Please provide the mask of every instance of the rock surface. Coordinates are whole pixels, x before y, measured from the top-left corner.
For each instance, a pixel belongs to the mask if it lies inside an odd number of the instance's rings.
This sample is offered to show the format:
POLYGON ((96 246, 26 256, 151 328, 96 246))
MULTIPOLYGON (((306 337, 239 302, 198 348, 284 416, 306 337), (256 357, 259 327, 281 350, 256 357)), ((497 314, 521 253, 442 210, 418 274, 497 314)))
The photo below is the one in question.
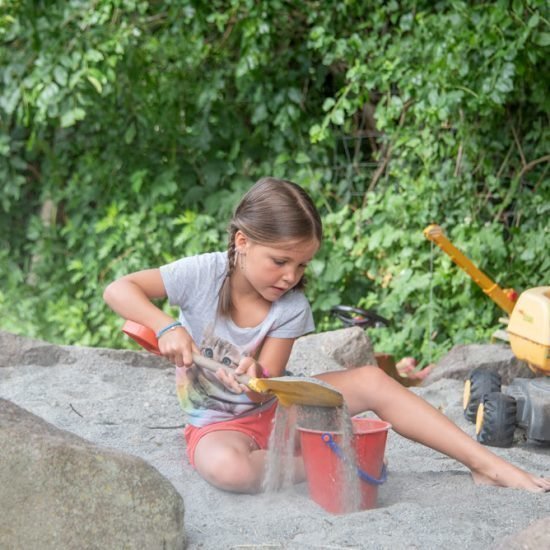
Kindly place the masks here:
POLYGON ((29 365, 49 367, 61 364, 68 365, 88 360, 114 362, 131 366, 153 368, 165 368, 171 365, 163 358, 144 351, 115 350, 100 348, 93 348, 70 346, 62 346, 14 334, 0 330, 0 368, 4 367, 29 365))
POLYGON ((335 370, 340 370, 367 365, 377 365, 372 345, 365 331, 359 327, 351 327, 328 332, 308 335, 296 340, 288 364, 288 368, 293 374, 306 375, 312 375, 335 370))
POLYGON ((150 548, 182 549, 185 545, 184 514, 183 499, 168 480, 153 467, 140 458, 94 445, 75 435, 59 429, 8 401, 0 399, 0 447, 2 456, 0 470, 0 548, 13 549, 32 549, 127 548, 131 549, 150 548))
POLYGON ((525 529, 516 534, 501 539, 497 544, 492 547, 492 550, 541 550, 550 548, 550 516, 534 522, 525 529))
POLYGON ((501 375, 503 384, 508 385, 512 379, 517 377, 530 378, 535 376, 525 363, 517 359, 508 346, 501 344, 471 344, 454 346, 438 363, 435 369, 428 376, 422 385, 426 386, 442 379, 455 379, 464 381, 472 370, 478 367, 486 368, 497 372, 501 375))

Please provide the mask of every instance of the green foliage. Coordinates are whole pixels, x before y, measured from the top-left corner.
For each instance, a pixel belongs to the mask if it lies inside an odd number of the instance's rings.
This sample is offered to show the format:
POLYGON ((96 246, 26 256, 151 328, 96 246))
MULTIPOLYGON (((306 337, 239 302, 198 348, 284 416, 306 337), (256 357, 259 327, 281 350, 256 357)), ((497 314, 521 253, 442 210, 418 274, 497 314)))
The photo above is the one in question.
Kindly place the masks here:
POLYGON ((403 7, 397 2, 215 0, 211 2, 114 0, 38 2, 12 0, 0 7, 0 181, 0 278, 0 327, 58 342, 126 346, 119 334, 120 321, 102 303, 103 286, 123 273, 165 263, 180 256, 225 247, 225 226, 238 197, 256 178, 269 174, 295 180, 310 191, 324 215, 326 240, 312 267, 308 292, 320 330, 340 326, 328 312, 339 303, 375 309, 393 321, 390 329, 369 331, 380 350, 435 359, 455 343, 487 340, 501 314, 474 283, 422 236, 423 228, 434 222, 443 226, 452 241, 502 286, 523 289, 547 283, 550 266, 549 105, 548 93, 550 30, 547 4, 537 0, 502 2, 415 2, 403 7))

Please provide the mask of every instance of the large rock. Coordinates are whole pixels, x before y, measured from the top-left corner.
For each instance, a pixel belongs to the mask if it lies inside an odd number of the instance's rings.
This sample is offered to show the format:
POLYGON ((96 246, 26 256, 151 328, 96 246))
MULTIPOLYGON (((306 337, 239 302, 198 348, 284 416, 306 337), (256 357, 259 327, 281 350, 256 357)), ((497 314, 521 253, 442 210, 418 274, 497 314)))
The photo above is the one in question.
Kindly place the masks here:
POLYGON ((319 337, 322 351, 328 356, 335 360, 337 363, 345 368, 351 368, 369 365, 377 365, 373 348, 369 338, 363 329, 359 327, 350 327, 323 333, 319 337))
POLYGON ((524 362, 517 359, 508 346, 499 344, 472 344, 468 345, 458 345, 452 348, 449 353, 440 360, 437 365, 424 381, 424 386, 445 378, 465 380, 473 369, 480 367, 486 368, 497 372, 501 375, 503 384, 508 385, 515 377, 531 378, 535 376, 524 362))
POLYGON ((6 367, 18 365, 27 365, 31 364, 41 366, 49 366, 61 363, 74 363, 76 358, 70 358, 70 352, 62 347, 42 341, 21 336, 0 330, 0 348, 2 352, 0 355, 0 367, 6 367))
POLYGON ((151 368, 172 368, 171 364, 165 359, 148 352, 136 352, 124 350, 117 350, 102 348, 92 348, 72 346, 63 346, 25 337, 0 330, 0 367, 8 367, 28 365, 42 366, 47 367, 62 364, 68 365, 80 362, 84 359, 92 359, 96 362, 103 363, 111 361, 124 365, 151 368))
POLYGON ((531 524, 525 529, 516 534, 500 539, 491 547, 495 550, 540 550, 550 548, 550 516, 536 521, 531 524))
POLYGON ((367 365, 377 365, 371 342, 363 329, 359 327, 351 327, 332 331, 308 335, 297 339, 294 344, 291 356, 288 363, 288 369, 294 374, 312 375, 335 370, 340 370, 367 365))
POLYGON ((70 433, 61 430, 8 401, 0 399, 0 446, 2 458, 0 465, 0 548, 21 549, 46 549, 119 548, 138 549, 149 548, 180 549, 185 547, 184 514, 183 500, 169 481, 154 468, 141 459, 94 445, 70 433))

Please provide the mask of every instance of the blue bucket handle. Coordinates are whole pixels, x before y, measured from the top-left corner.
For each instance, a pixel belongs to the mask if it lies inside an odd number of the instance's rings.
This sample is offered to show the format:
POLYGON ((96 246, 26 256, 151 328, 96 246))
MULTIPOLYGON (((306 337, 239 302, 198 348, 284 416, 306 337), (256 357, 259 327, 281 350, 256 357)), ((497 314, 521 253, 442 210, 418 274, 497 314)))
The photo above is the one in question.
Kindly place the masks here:
MULTIPOLYGON (((357 473, 361 480, 373 485, 380 485, 384 483, 387 479, 387 469, 384 463, 379 480, 369 475, 368 473, 357 467, 357 473)), ((321 435, 322 439, 339 458, 344 461, 347 461, 347 459, 344 455, 341 448, 334 440, 331 434, 326 432, 321 435)))

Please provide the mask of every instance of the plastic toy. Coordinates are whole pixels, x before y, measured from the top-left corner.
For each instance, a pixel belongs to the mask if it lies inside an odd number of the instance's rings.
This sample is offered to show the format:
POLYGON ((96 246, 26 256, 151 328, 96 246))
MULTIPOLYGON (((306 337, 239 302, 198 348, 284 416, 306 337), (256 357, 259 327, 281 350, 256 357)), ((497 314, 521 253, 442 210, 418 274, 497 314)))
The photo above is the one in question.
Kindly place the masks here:
POLYGON ((439 225, 430 225, 424 231, 424 235, 438 246, 481 287, 484 292, 510 316, 506 331, 513 353, 519 359, 526 362, 530 369, 540 377, 532 379, 517 378, 502 392, 500 375, 487 369, 474 369, 465 383, 463 403, 465 418, 476 423, 476 437, 482 444, 500 447, 512 446, 516 425, 526 430, 526 438, 543 442, 550 442, 550 285, 526 290, 517 299, 517 293, 511 289, 505 291, 482 272, 459 250, 448 240, 439 225))

